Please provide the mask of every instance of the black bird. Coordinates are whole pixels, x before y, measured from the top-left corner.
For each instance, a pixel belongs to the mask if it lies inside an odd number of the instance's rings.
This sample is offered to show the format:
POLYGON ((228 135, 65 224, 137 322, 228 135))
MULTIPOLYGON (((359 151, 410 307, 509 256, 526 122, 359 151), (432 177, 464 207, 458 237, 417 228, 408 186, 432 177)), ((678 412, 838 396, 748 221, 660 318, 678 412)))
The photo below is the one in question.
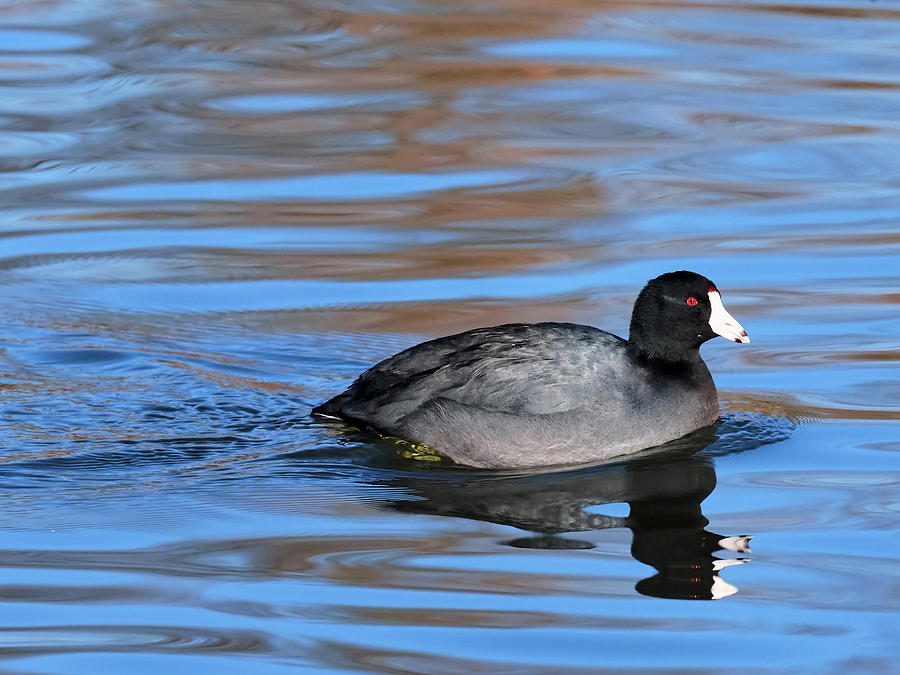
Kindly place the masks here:
POLYGON ((344 419, 384 434, 424 445, 460 464, 488 468, 513 468, 596 462, 659 445, 714 422, 719 415, 716 387, 698 348, 717 334, 739 343, 750 342, 746 332, 724 308, 717 286, 705 277, 685 270, 662 275, 648 282, 634 304, 628 341, 598 328, 568 323, 511 324, 477 329, 425 342, 396 354, 367 370, 343 393, 313 409, 312 414, 344 419))

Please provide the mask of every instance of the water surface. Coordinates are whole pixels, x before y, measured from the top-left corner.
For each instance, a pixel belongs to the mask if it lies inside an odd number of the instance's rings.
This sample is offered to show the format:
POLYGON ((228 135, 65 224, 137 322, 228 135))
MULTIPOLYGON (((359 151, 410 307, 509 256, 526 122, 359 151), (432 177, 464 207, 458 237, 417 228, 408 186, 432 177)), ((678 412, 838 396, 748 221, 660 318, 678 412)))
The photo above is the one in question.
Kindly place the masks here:
POLYGON ((4 540, 0 548, 0 670, 12 673, 460 673, 598 673, 627 669, 774 672, 895 672, 900 607, 900 350, 900 121, 900 11, 892 2, 761 3, 381 0, 308 2, 23 0, 0 7, 0 499, 4 540), (754 342, 746 346, 715 340, 702 349, 720 388, 721 422, 654 454, 604 466, 491 474, 404 459, 393 445, 345 427, 311 420, 307 411, 378 359, 429 337, 503 321, 574 320, 625 334, 634 296, 649 277, 687 267, 713 278, 754 342))

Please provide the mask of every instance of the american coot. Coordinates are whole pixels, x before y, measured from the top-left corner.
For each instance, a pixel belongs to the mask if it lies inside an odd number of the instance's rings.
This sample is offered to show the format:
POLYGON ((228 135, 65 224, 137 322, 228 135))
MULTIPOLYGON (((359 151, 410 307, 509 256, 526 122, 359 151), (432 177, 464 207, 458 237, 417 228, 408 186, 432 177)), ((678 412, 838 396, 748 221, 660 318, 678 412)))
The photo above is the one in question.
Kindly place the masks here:
POLYGON ((698 348, 717 334, 737 342, 749 343, 747 334, 725 309, 715 284, 692 271, 666 273, 648 282, 635 301, 628 340, 592 327, 567 323, 512 324, 476 329, 418 344, 367 369, 345 392, 313 409, 312 414, 342 418, 385 434, 427 446, 460 464, 489 468, 508 468, 596 462, 662 444, 717 420, 718 400, 714 383, 698 348))

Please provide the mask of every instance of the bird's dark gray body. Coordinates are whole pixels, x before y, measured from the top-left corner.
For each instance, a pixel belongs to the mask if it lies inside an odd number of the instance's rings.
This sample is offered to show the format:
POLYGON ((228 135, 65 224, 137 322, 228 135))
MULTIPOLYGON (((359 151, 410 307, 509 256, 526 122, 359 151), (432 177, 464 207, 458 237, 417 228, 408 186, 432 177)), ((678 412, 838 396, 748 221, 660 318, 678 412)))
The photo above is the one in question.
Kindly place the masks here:
POLYGON ((490 468, 541 466, 600 461, 664 443, 715 421, 718 415, 717 392, 708 370, 696 350, 694 359, 664 366, 648 362, 623 339, 594 327, 565 323, 515 324, 481 328, 419 344, 381 362, 362 374, 346 391, 315 409, 314 413, 344 418, 370 426, 382 433, 424 444, 462 464, 490 468))

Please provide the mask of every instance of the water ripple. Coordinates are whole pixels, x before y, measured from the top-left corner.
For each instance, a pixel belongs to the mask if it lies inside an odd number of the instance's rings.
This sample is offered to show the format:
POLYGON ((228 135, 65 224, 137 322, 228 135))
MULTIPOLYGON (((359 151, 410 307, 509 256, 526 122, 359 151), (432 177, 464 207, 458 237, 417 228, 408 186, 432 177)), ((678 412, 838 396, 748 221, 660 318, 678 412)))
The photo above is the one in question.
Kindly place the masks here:
POLYGON ((56 133, 25 131, 0 131, 0 158, 30 157, 32 156, 54 154, 72 147, 83 140, 79 135, 60 132, 56 133))
POLYGON ((339 175, 322 175, 281 178, 205 181, 177 183, 134 184, 89 190, 81 194, 87 198, 112 201, 169 200, 217 201, 322 201, 342 195, 344 199, 357 200, 396 198, 438 191, 460 190, 477 191, 513 191, 539 187, 549 179, 554 183, 567 182, 573 179, 572 173, 560 172, 551 178, 544 175, 536 177, 521 169, 501 168, 493 170, 460 170, 444 173, 404 173, 364 172, 339 175))
POLYGON ((6 657, 61 653, 106 652, 156 652, 160 653, 250 652, 265 651, 269 645, 265 637, 247 632, 214 631, 181 626, 101 625, 86 626, 44 626, 0 629, 0 635, 4 644, 2 652, 6 657))
POLYGON ((85 55, 66 54, 68 55, 16 56, 4 55, 0 56, 0 83, 7 82, 27 81, 31 82, 51 79, 76 78, 83 78, 89 76, 96 76, 110 72, 111 66, 101 59, 85 55))
POLYGON ((27 30, 18 28, 16 29, 0 29, 0 52, 29 52, 64 51, 85 47, 90 43, 90 39, 86 36, 73 33, 48 31, 44 30, 27 30))
POLYGON ((429 100, 420 93, 409 91, 380 91, 368 93, 358 92, 338 94, 267 94, 232 97, 216 100, 207 101, 206 105, 213 109, 231 112, 264 113, 284 113, 304 111, 331 111, 339 109, 358 108, 367 115, 384 110, 405 110, 425 104, 429 100))

